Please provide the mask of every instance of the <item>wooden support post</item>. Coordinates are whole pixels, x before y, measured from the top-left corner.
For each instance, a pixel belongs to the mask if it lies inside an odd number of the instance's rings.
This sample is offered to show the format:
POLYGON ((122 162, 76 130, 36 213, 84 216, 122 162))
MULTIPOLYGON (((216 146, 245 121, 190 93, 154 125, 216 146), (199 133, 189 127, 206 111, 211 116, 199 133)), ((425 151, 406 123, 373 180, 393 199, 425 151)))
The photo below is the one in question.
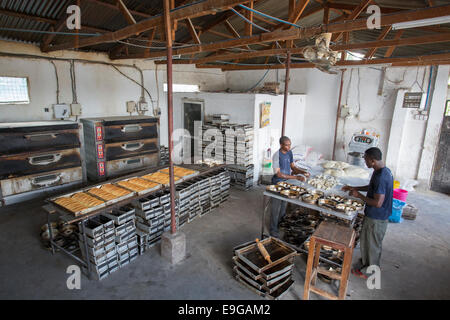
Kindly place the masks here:
POLYGON ((171 213, 171 233, 176 234, 175 206, 175 193, 174 176, 173 153, 173 112, 172 69, 172 22, 170 16, 170 0, 164 0, 164 15, 165 29, 167 48, 167 80, 168 112, 168 124, 169 156, 169 171, 170 191, 171 213))
POLYGON ((287 109, 288 95, 289 76, 290 66, 290 62, 291 54, 288 50, 286 62, 286 66, 285 85, 284 99, 282 127, 282 136, 286 135, 285 134, 286 118, 287 109))

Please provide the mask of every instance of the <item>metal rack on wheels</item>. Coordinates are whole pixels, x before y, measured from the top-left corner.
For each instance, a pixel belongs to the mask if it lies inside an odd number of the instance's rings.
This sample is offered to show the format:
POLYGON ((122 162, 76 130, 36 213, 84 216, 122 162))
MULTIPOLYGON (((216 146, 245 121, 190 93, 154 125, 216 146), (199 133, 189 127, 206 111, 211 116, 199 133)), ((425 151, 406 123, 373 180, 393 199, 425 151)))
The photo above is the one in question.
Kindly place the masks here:
MULTIPOLYGON (((54 254, 57 249, 72 258, 86 268, 88 278, 91 279, 92 263, 90 260, 88 250, 88 241, 86 233, 86 222, 91 219, 112 210, 120 208, 130 204, 136 200, 147 197, 152 194, 163 191, 170 192, 169 187, 164 187, 160 189, 147 192, 149 193, 132 196, 117 202, 113 203, 90 212, 79 216, 75 216, 68 210, 46 199, 47 204, 42 207, 47 214, 47 223, 49 231, 49 242, 52 254, 54 254), (52 234, 51 219, 51 215, 57 215, 60 220, 66 225, 72 225, 77 224, 80 234, 83 245, 73 250, 68 250, 56 242, 52 234), (82 255, 78 256, 76 254, 80 250, 82 255)), ((199 175, 191 177, 184 181, 188 181, 195 178, 224 170, 224 166, 223 165, 212 167, 213 168, 196 165, 188 165, 184 167, 200 171, 199 175)), ((132 174, 108 181, 108 182, 112 183, 135 176, 136 172, 132 174)), ((164 166, 163 166, 139 172, 139 174, 147 174, 164 168, 164 166)), ((94 187, 97 185, 89 186, 89 189, 94 187)))
MULTIPOLYGON (((357 216, 358 216, 359 211, 355 211, 348 215, 323 207, 313 204, 306 203, 299 199, 293 199, 282 196, 268 191, 264 191, 263 196, 263 208, 261 230, 261 240, 270 236, 265 233, 265 219, 266 213, 271 204, 271 200, 274 199, 285 201, 294 205, 314 210, 319 212, 320 214, 338 219, 342 222, 349 226, 353 227, 357 216)), ((337 263, 320 256, 319 260, 331 264, 338 267, 342 267, 337 263)), ((296 245, 290 244, 293 247, 299 252, 308 254, 308 251, 296 245)))

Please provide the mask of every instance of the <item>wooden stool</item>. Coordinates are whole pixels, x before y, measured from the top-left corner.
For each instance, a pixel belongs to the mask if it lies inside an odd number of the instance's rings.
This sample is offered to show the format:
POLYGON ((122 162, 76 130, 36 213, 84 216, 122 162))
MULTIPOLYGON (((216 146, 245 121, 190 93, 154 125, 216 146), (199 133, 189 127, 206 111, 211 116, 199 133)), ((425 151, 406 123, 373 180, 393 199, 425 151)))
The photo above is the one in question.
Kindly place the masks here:
POLYGON ((304 300, 309 300, 310 291, 330 299, 337 300, 344 300, 346 295, 348 279, 352 260, 355 235, 353 228, 339 225, 334 223, 326 222, 322 222, 311 237, 310 241, 304 290, 304 300), (344 252, 344 259, 341 273, 326 270, 318 266, 319 262, 320 251, 322 244, 344 252), (338 297, 328 292, 315 287, 315 283, 319 273, 333 279, 340 280, 339 293, 338 297))

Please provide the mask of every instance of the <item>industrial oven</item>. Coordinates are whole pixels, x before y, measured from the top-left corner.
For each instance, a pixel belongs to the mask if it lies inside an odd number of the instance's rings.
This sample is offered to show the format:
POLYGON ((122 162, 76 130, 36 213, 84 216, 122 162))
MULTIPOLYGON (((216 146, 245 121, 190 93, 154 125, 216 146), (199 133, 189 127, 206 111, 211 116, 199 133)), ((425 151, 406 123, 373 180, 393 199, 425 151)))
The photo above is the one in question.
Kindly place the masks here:
POLYGON ((159 150, 159 135, 158 118, 146 116, 128 116, 122 117, 118 116, 116 117, 88 118, 80 119, 83 125, 87 174, 89 180, 96 181, 100 181, 144 168, 158 166, 160 157, 159 150))
POLYGON ((79 123, 70 121, 36 121, 29 122, 0 123, 0 194, 1 206, 25 200, 44 194, 48 194, 55 191, 83 183, 85 179, 79 131, 79 123))

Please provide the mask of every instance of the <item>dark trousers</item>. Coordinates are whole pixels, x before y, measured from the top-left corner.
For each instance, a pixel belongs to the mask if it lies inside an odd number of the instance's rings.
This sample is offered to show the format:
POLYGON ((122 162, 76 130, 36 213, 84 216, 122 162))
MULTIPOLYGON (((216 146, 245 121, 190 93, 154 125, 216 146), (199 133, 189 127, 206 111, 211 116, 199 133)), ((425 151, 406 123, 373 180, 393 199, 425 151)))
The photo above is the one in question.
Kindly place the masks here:
POLYGON ((388 220, 381 220, 373 219, 368 217, 364 217, 364 219, 360 236, 360 249, 361 253, 360 268, 361 269, 365 268, 371 265, 375 265, 380 266, 381 255, 382 251, 382 242, 384 238, 387 228, 388 220))
POLYGON ((279 236, 279 232, 278 225, 279 223, 286 213, 286 209, 287 203, 288 202, 273 198, 271 200, 271 209, 270 230, 270 235, 278 238, 279 236))

